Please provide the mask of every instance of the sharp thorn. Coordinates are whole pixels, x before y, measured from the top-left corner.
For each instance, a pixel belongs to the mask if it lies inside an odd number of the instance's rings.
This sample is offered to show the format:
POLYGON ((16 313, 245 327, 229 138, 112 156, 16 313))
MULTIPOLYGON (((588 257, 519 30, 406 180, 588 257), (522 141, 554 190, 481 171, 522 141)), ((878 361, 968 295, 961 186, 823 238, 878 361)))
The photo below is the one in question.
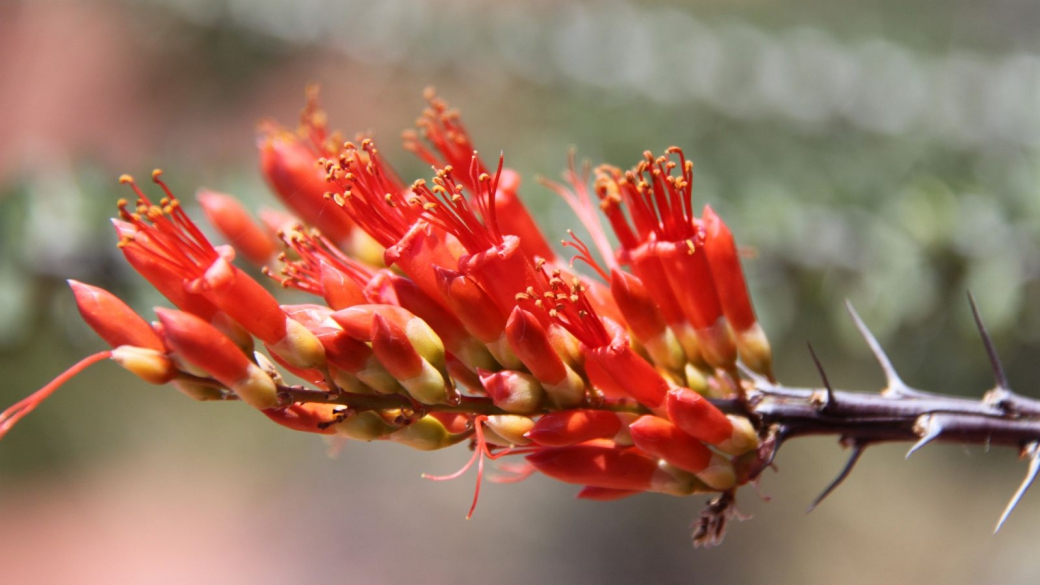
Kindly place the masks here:
POLYGON ((991 337, 988 332, 981 318, 976 302, 972 293, 968 290, 967 295, 975 322, 985 347, 996 380, 997 388, 1006 390, 1010 389, 1006 373, 997 352, 991 337))
POLYGON ((898 374, 890 360, 878 341, 855 310, 850 300, 846 299, 845 305, 857 329, 868 345, 882 369, 886 379, 887 388, 883 393, 913 397, 928 396, 929 393, 913 389, 906 385, 898 374))
POLYGON ((866 448, 866 444, 858 441, 853 444, 851 453, 845 465, 839 474, 825 489, 820 495, 816 497, 808 507, 806 513, 811 513, 819 504, 839 487, 850 474, 866 448))
POLYGON ((922 434, 918 442, 910 448, 905 457, 907 459, 916 452, 940 436, 943 429, 941 425, 930 415, 921 416, 915 425, 915 429, 922 434))
POLYGON ((808 349, 821 378, 827 393, 827 402, 823 408, 824 410, 836 403, 834 392, 832 387, 829 382, 827 375, 812 346, 811 343, 807 343, 808 349))
POLYGON ((994 534, 998 532, 1006 522, 1025 494, 1031 486, 1040 471, 1040 444, 1033 442, 1027 448, 1030 455, 1030 460, 1028 470, 1026 476, 1016 492, 1012 497, 995 527, 994 534))

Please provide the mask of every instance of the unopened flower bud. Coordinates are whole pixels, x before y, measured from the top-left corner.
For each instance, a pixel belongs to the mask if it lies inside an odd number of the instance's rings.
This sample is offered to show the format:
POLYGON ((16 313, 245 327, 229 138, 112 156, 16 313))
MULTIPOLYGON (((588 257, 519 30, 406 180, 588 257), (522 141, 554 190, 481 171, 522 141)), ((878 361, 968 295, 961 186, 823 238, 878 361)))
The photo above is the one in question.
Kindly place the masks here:
POLYGON ((545 397, 545 391, 540 383, 531 375, 509 370, 504 370, 497 372, 491 372, 484 370, 478 370, 482 386, 496 406, 510 413, 523 414, 530 414, 539 410, 545 397))
POLYGON ((451 434, 437 418, 428 415, 415 422, 390 434, 389 439, 395 442, 406 445, 415 449, 426 451, 436 450, 454 445, 466 438, 468 434, 451 434))
POLYGON ((362 411, 347 416, 341 421, 334 425, 335 432, 343 437, 366 442, 382 438, 397 430, 398 426, 394 425, 387 421, 385 416, 375 411, 362 411))
POLYGON ((190 363, 204 370, 233 391, 244 401, 259 409, 278 407, 277 389, 271 378, 259 367, 250 361, 233 342, 208 323, 191 314, 157 307, 156 312, 164 328, 168 341, 177 354, 190 363))
POLYGON ((531 418, 524 416, 509 414, 511 415, 489 415, 484 422, 485 426, 484 433, 487 442, 501 446, 523 446, 531 443, 530 439, 525 435, 531 430, 535 423, 531 418))
POLYGON ((112 350, 111 359, 126 369, 149 383, 160 385, 170 382, 177 373, 177 368, 169 358, 162 352, 151 349, 126 345, 122 345, 112 350))
POLYGON ((263 266, 269 263, 277 253, 276 242, 265 230, 255 223, 245 207, 234 197, 213 191, 203 189, 197 192, 196 197, 209 220, 226 239, 254 265, 263 266))
POLYGON ((165 351, 162 341, 149 324, 122 301, 104 289, 72 280, 67 281, 75 297, 77 307, 85 322, 112 347, 129 346, 148 349, 161 353, 165 351))

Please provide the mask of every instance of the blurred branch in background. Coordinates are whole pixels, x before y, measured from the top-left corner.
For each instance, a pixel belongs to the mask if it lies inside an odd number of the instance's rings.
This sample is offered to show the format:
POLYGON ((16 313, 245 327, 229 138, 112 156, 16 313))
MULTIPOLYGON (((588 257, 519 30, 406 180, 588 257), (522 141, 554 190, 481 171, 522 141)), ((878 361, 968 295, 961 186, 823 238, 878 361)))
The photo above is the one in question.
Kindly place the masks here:
MULTIPOLYGON (((477 142, 488 153, 504 150, 509 164, 525 175, 524 195, 545 219, 547 236, 574 226, 568 210, 532 179, 558 175, 575 143, 580 156, 624 166, 645 150, 679 144, 696 163, 695 201, 709 202, 725 216, 752 256, 745 261, 763 324, 778 349, 779 376, 786 384, 816 384, 803 342, 812 339, 833 380, 874 389, 879 379, 845 315, 841 301, 848 296, 888 348, 910 385, 974 393, 991 383, 963 291, 972 289, 1014 381, 1040 377, 1040 38, 1035 4, 1017 0, 983 3, 929 1, 910 7, 884 0, 841 6, 820 2, 138 1, 7 2, 0 5, 0 402, 11 404, 55 369, 96 347, 74 315, 62 278, 73 277, 112 289, 144 311, 159 301, 115 260, 114 236, 106 222, 119 195, 115 179, 122 172, 141 173, 162 165, 177 191, 209 187, 234 193, 255 207, 269 200, 255 173, 255 124, 268 114, 290 123, 302 102, 301 89, 310 80, 323 85, 323 96, 335 127, 376 131, 384 148, 416 116, 421 87, 431 83, 463 109, 477 142)), ((922 577, 1004 582, 1036 572, 1017 560, 1013 524, 998 544, 970 539, 950 545, 889 538, 894 517, 934 534, 987 533, 998 507, 950 512, 977 500, 979 461, 939 460, 904 477, 893 464, 862 475, 800 527, 815 550, 781 544, 800 510, 838 464, 819 452, 793 450, 782 474, 766 481, 782 504, 762 510, 753 530, 736 531, 727 544, 736 559, 747 546, 777 554, 762 563, 729 567, 721 554, 693 557, 675 533, 655 540, 654 532, 675 517, 674 500, 627 503, 616 519, 594 510, 561 520, 571 504, 560 491, 539 500, 511 491, 495 506, 492 491, 484 518, 515 518, 509 511, 521 501, 550 511, 531 520, 530 530, 558 530, 563 537, 589 538, 588 522, 621 523, 614 546, 631 546, 630 531, 644 536, 658 572, 614 552, 609 536, 602 567, 585 566, 574 576, 678 580, 669 570, 701 566, 745 580, 775 575, 784 554, 792 581, 827 582, 819 550, 830 550, 836 566, 852 561, 840 543, 874 549, 882 539, 894 565, 886 569, 864 561, 862 574, 891 581, 922 577), (958 559, 939 577, 920 560, 941 553, 958 559), (988 551, 1002 570, 967 564, 988 551), (646 514, 658 524, 624 524, 626 514, 646 514), (943 491, 913 490, 930 473, 943 491), (942 493, 933 510, 919 499, 942 493)), ((116 372, 93 374, 25 423, 0 449, 0 486, 21 486, 24 478, 87 475, 86 466, 140 448, 140 458, 191 461, 206 452, 211 466, 230 465, 221 492, 255 480, 254 469, 237 458, 292 466, 299 475, 278 481, 285 494, 303 489, 326 507, 303 510, 289 534, 306 535, 311 525, 363 522, 316 495, 324 489, 387 491, 380 450, 347 463, 308 458, 314 445, 298 439, 252 437, 252 421, 244 412, 207 413, 174 399, 148 393, 116 372)), ((425 513, 374 502, 365 526, 405 525, 425 513)), ((465 498, 450 486, 429 501, 452 507, 437 522, 464 516, 465 498)), ((268 510, 281 504, 249 492, 267 510, 258 521, 275 533, 286 519, 268 510)), ((394 456, 402 483, 427 465, 394 456)), ((427 484, 396 484, 388 491, 412 502, 427 484)), ((142 491, 170 481, 167 468, 135 483, 142 491)), ((461 540, 494 540, 472 524, 456 527, 461 540)), ((544 559, 553 552, 532 544, 517 559, 544 559)), ((986 500, 1005 499, 1008 481, 996 481, 986 500)), ((411 178, 430 174, 418 161, 400 170, 411 178)), ((103 481, 72 489, 90 501, 103 481)), ((1022 526, 1029 527, 1028 498, 1020 511, 1022 526)))

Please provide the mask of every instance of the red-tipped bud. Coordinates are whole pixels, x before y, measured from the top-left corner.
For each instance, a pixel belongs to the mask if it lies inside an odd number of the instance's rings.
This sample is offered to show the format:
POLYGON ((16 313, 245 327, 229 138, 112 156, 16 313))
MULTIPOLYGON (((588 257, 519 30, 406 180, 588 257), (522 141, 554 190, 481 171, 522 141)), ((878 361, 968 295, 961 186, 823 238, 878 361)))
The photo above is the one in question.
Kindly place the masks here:
POLYGON ((655 475, 659 472, 657 461, 632 449, 619 449, 611 441, 602 441, 570 446, 545 448, 527 456, 527 460, 543 473, 562 482, 582 484, 619 490, 646 491, 653 489, 655 475))
POLYGON ((755 324, 756 319, 740 262, 739 255, 732 233, 710 206, 706 205, 703 212, 703 223, 705 231, 704 248, 724 314, 735 331, 744 331, 755 324))
POLYGON ((241 253, 254 265, 262 266, 267 264, 277 252, 277 241, 255 222, 242 204, 232 196, 208 190, 199 190, 196 197, 208 219, 232 246, 241 253))
POLYGON ((553 412, 540 417, 528 435, 531 440, 541 445, 552 447, 569 446, 595 439, 612 439, 622 431, 622 422, 617 413, 600 410, 586 410, 582 409, 553 412))
POLYGON ((567 378, 567 367, 554 349, 542 324, 533 314, 519 307, 514 307, 506 325, 506 333, 509 344, 514 353, 538 380, 546 384, 556 384, 567 378))
POLYGON ((113 348, 126 345, 154 350, 160 352, 165 351, 162 341, 149 324, 118 298, 103 289, 73 280, 67 280, 73 292, 80 313, 87 324, 113 348))
POLYGON ((483 387, 495 405, 509 413, 524 414, 532 414, 540 409, 545 398, 545 391, 540 383, 531 375, 509 370, 504 370, 497 372, 491 372, 480 369, 478 373, 483 387))
POLYGON ((653 296, 639 278, 619 270, 613 270, 611 276, 611 292, 626 322, 633 334, 645 347, 653 360, 657 365, 673 370, 678 370, 683 367, 685 359, 683 349, 673 333, 668 327, 653 296))
POLYGON ((687 388, 674 388, 667 394, 667 413, 672 422, 680 429, 693 438, 712 445, 716 445, 728 440, 732 437, 734 428, 729 418, 710 402, 699 394, 687 388))
POLYGON ((586 370, 592 384, 614 398, 631 398, 650 408, 656 408, 662 404, 668 389, 668 383, 650 364, 632 350, 628 344, 622 341, 616 341, 607 346, 587 349, 586 370))
POLYGON ((680 430, 677 426, 666 420, 652 415, 644 415, 629 426, 630 434, 635 445, 649 455, 663 459, 681 469, 695 474, 705 469, 712 461, 712 451, 701 442, 680 430))
POLYGON ((369 297, 375 302, 385 302, 389 304, 396 304, 409 311, 429 325, 442 341, 447 351, 458 354, 468 343, 472 339, 462 323, 438 300, 430 296, 417 286, 415 282, 407 278, 394 274, 388 270, 377 272, 368 288, 369 297), (384 296, 388 298, 384 301, 377 300, 384 296))
POLYGON ((334 312, 331 316, 349 335, 357 339, 368 342, 372 341, 373 322, 377 314, 399 331, 403 331, 411 344, 422 357, 440 369, 445 363, 444 346, 439 337, 424 321, 405 309, 389 305, 368 304, 355 306, 334 312))
POLYGON ((458 316, 469 332, 482 342, 487 344, 497 342, 504 331, 506 320, 501 311, 487 294, 471 279, 456 271, 434 267, 436 278, 444 299, 454 314, 458 316))
POLYGON ((244 401, 259 409, 273 408, 278 405, 277 390, 271 378, 248 359, 234 343, 210 324, 189 313, 158 308, 156 312, 162 324, 167 341, 179 356, 189 363, 204 370, 233 391, 244 401))
POLYGON ((444 374, 423 358, 413 345, 404 328, 395 325, 376 312, 373 319, 371 338, 373 352, 389 373, 405 387, 413 398, 425 404, 446 403, 450 392, 449 383, 444 374))
POLYGON ((324 197, 328 189, 324 171, 317 164, 318 156, 288 132, 262 137, 259 143, 261 171, 271 188, 287 207, 291 209, 307 223, 316 227, 324 234, 335 242, 346 242, 354 225, 346 213, 333 201, 324 197))
POLYGON ((371 335, 373 351, 391 374, 398 380, 410 379, 420 374, 423 369, 423 359, 410 343, 404 331, 399 327, 393 327, 387 319, 377 313, 373 318, 371 335))
POLYGON ((679 242, 658 242, 654 249, 661 258, 667 278, 684 314, 696 331, 702 355, 714 367, 731 369, 736 362, 736 348, 729 329, 725 321, 706 253, 691 240, 679 242))

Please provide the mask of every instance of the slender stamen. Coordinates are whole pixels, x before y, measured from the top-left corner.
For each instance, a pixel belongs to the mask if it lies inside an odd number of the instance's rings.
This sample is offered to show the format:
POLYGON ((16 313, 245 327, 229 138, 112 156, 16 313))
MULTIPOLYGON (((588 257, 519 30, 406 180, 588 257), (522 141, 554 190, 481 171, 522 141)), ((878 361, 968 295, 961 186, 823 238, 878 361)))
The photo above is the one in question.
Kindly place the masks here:
POLYGON ((0 440, 20 420, 31 412, 66 382, 80 373, 93 364, 111 357, 112 351, 102 351, 82 359, 50 382, 29 396, 0 413, 0 440))

